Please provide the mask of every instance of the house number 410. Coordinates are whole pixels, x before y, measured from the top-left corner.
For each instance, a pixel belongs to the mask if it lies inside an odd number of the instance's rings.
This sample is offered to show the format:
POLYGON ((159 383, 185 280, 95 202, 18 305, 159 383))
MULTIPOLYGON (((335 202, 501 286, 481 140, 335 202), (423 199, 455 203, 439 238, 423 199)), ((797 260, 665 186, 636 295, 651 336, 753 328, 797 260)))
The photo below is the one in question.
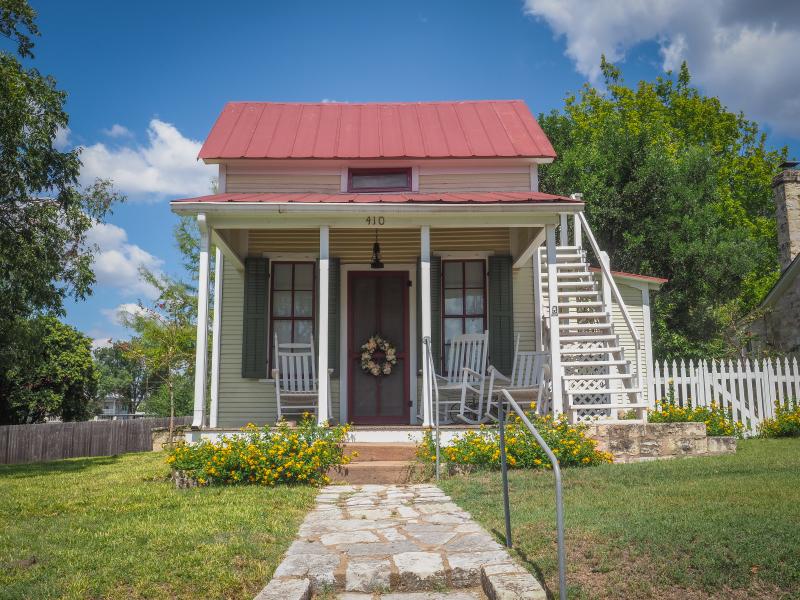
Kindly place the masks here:
POLYGON ((373 226, 377 225, 382 226, 385 224, 385 218, 382 216, 370 216, 366 217, 366 224, 373 226))

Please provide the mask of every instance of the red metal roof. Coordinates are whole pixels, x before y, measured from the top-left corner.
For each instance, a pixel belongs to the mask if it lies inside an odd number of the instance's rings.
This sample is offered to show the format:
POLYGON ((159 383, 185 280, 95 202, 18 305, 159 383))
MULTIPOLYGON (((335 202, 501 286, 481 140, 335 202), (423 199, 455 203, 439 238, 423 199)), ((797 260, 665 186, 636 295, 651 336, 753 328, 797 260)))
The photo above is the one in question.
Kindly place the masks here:
MULTIPOLYGON (((669 280, 665 278, 632 273, 620 271, 615 271, 611 270, 612 275, 613 275, 625 278, 638 279, 659 284, 663 284, 668 282, 669 280)), ((602 270, 598 267, 590 267, 590 271, 596 272, 600 272, 602 270)))
POLYGON ((583 203, 566 197, 538 192, 491 192, 427 193, 290 193, 271 192, 273 193, 226 193, 174 200, 175 203, 188 202, 219 203, 457 203, 461 204, 480 203, 526 203, 546 202, 583 203))
POLYGON ((413 103, 299 103, 231 102, 224 107, 199 153, 200 159, 268 158, 275 159, 469 158, 496 158, 500 157, 555 158, 555 150, 524 102, 520 100, 494 101, 425 102, 413 103))

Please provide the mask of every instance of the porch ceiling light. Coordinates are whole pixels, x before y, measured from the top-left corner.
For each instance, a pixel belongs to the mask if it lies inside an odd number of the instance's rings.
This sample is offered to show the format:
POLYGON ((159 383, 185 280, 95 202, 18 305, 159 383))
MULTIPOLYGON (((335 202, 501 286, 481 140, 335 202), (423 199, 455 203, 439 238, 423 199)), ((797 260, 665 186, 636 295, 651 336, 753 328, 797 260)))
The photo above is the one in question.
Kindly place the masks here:
POLYGON ((372 254, 372 259, 370 265, 371 269, 380 269, 384 268, 384 264, 381 260, 380 254, 381 250, 380 245, 378 241, 378 233, 375 229, 375 241, 373 245, 372 254))

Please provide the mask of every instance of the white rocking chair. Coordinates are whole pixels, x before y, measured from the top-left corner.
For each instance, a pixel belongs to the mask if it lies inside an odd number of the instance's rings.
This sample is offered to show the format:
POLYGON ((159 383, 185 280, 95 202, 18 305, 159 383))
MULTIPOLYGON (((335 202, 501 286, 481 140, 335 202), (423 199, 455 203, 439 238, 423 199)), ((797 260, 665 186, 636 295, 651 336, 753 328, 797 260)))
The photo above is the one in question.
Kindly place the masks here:
POLYGON ((445 418, 448 418, 457 405, 459 411, 453 415, 460 420, 469 423, 477 423, 482 419, 484 390, 487 373, 488 341, 488 330, 481 334, 464 334, 455 336, 452 340, 447 361, 446 376, 435 375, 441 399, 439 403, 445 418), (475 406, 470 405, 468 401, 472 396, 475 406))
POLYGON ((493 366, 489 366, 489 383, 487 397, 486 415, 493 419, 497 418, 491 411, 497 407, 496 400, 502 389, 508 390, 512 397, 523 396, 535 398, 537 413, 543 409, 543 399, 547 389, 550 377, 549 352, 519 351, 520 337, 518 333, 515 343, 515 349, 511 377, 504 375, 493 366))
MULTIPOLYGON (((274 338, 275 358, 275 367, 272 372, 275 383, 277 406, 277 420, 279 421, 287 414, 301 415, 306 412, 317 414, 319 402, 318 380, 316 376, 316 363, 314 349, 314 341, 312 336, 309 343, 278 343, 277 333, 274 338)), ((331 415, 330 395, 327 396, 328 414, 331 415)))

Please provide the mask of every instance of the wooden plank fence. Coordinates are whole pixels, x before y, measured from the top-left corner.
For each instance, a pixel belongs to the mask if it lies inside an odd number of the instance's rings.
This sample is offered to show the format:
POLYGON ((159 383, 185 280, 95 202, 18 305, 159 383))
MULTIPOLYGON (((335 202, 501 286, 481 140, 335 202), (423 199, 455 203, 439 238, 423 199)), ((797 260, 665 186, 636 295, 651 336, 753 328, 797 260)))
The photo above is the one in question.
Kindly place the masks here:
POLYGON ((774 417, 775 402, 785 405, 792 400, 800 400, 800 372, 797 357, 783 357, 771 359, 756 360, 700 361, 678 361, 655 363, 653 374, 649 382, 649 401, 653 407, 656 399, 666 398, 670 387, 674 387, 676 402, 685 407, 690 401, 693 406, 708 406, 713 402, 727 410, 731 411, 735 420, 741 421, 750 435, 757 433, 758 425, 765 419, 774 417))
MULTIPOLYGON (((128 452, 149 451, 153 448, 152 429, 169 427, 169 418, 142 418, 121 420, 74 422, 56 422, 37 424, 0 426, 0 464, 16 464, 49 461, 75 457, 102 456, 114 455, 128 452)), ((175 417, 175 426, 191 425, 192 417, 175 417)))

